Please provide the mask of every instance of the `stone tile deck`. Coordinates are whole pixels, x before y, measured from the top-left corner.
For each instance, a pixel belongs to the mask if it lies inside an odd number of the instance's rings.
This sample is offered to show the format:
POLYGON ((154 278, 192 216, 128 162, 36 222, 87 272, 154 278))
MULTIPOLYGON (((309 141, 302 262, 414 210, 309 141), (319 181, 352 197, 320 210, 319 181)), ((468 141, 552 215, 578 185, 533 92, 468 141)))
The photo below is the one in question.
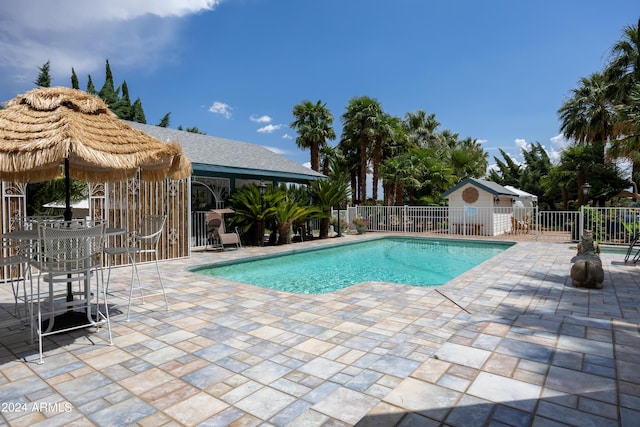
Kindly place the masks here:
MULTIPOLYGON (((29 344, 29 334, 11 319, 12 297, 7 284, 0 289, 0 406, 2 420, 8 425, 55 425, 350 426, 634 426, 640 418, 640 266, 623 264, 623 254, 602 253, 606 276, 603 290, 574 289, 567 277, 574 244, 522 242, 437 289, 368 282, 325 295, 295 295, 187 272, 188 267, 238 257, 331 244, 340 239, 271 248, 246 248, 239 251, 196 253, 189 259, 160 263, 170 303, 170 312, 157 297, 135 306, 127 323, 125 300, 115 297, 109 301, 122 311, 113 310, 113 345, 109 347, 105 330, 86 329, 45 339, 45 363, 37 365, 37 347, 29 344)), ((125 289, 130 272, 129 268, 114 269, 112 290, 125 289)), ((142 266, 143 280, 154 280, 152 264, 142 266)))

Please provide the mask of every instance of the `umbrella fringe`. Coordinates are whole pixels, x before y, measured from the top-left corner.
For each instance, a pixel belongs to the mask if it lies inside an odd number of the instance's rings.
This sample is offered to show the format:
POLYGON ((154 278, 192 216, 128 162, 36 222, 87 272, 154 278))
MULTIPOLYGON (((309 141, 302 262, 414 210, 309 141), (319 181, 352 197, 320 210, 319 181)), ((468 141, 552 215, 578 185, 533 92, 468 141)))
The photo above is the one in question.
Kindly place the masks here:
POLYGON ((60 176, 60 165, 69 159, 69 177, 93 182, 116 182, 135 176, 140 169, 142 179, 158 181, 168 177, 175 179, 185 179, 191 175, 191 164, 178 142, 165 143, 130 126, 117 118, 100 98, 79 90, 62 87, 34 89, 9 101, 0 113, 0 178, 6 181, 23 182, 35 182, 44 181, 60 176))

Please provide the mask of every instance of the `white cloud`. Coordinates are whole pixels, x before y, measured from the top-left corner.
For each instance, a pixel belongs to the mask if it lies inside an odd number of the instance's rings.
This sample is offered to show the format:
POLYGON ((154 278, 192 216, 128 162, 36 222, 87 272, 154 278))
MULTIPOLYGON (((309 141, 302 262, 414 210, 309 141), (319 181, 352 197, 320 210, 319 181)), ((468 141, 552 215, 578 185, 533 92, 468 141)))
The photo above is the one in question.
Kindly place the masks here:
POLYGON ((569 145, 570 145, 570 141, 565 138, 563 134, 560 134, 551 138, 550 137, 551 147, 547 152, 551 161, 554 162, 558 162, 560 159, 560 154, 563 149, 569 145))
POLYGON ((282 137, 283 139, 292 140, 294 139, 294 137, 288 134, 284 134, 282 137))
POLYGON ((254 122, 261 123, 270 123, 272 120, 272 118, 267 115, 259 116, 260 117, 254 115, 250 116, 250 120, 254 122))
POLYGON ((116 58, 119 66, 148 66, 156 58, 171 60, 171 54, 164 49, 175 46, 176 52, 180 45, 176 42, 179 26, 185 22, 175 19, 196 13, 210 11, 220 4, 221 0, 108 0, 85 0, 80 4, 75 0, 22 0, 18 2, 0 2, 0 72, 5 79, 21 82, 33 80, 39 66, 48 60, 51 61, 52 84, 68 85, 69 81, 61 82, 62 75, 67 80, 72 66, 80 77, 99 70, 104 70, 105 58, 116 58))
POLYGON ((231 112, 232 108, 227 104, 222 102, 216 101, 210 106, 208 111, 212 113, 221 115, 228 119, 231 117, 231 112))
POLYGON ((519 138, 515 139, 515 144, 518 148, 522 150, 529 151, 531 147, 531 143, 530 145, 525 139, 524 139, 519 138))
POLYGON ((260 133, 272 133, 278 130, 284 126, 282 125, 270 125, 272 124, 268 125, 258 129, 257 132, 260 133))

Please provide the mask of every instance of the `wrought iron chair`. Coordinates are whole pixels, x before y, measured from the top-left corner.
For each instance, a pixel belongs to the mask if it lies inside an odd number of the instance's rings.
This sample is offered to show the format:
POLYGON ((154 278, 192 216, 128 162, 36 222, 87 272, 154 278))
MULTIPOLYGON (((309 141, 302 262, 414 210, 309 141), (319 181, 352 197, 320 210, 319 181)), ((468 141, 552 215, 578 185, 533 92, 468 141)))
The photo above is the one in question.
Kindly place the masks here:
POLYGON ((161 294, 164 299, 166 309, 169 310, 168 302, 158 263, 158 247, 166 221, 166 215, 144 215, 141 219, 139 226, 135 231, 131 232, 129 237, 121 247, 108 247, 104 248, 104 252, 108 257, 108 272, 106 288, 108 292, 110 282, 111 270, 113 263, 115 257, 120 256, 127 257, 132 266, 131 281, 129 289, 129 298, 127 312, 127 321, 129 321, 131 305, 134 299, 140 299, 144 305, 145 292, 149 294, 161 294), (145 254, 150 255, 155 263, 160 285, 159 289, 150 285, 143 286, 139 274, 137 264, 137 256, 142 261, 145 254), (134 296, 134 288, 140 294, 134 296), (137 281, 137 286, 135 286, 134 274, 137 281))
POLYGON ((107 324, 110 345, 112 341, 109 313, 107 308, 105 287, 99 285, 102 278, 102 251, 105 228, 104 224, 85 227, 68 224, 62 222, 57 225, 41 223, 38 227, 39 236, 37 250, 32 260, 32 265, 39 270, 36 289, 31 289, 30 308, 32 331, 37 334, 39 350, 39 363, 43 363, 43 338, 49 335, 73 330, 90 326, 101 327, 103 323, 107 324), (105 309, 102 313, 100 297, 101 291, 105 309), (78 291, 72 291, 73 282, 78 284, 78 291), (94 302, 96 313, 92 312, 94 302))
POLYGON ((0 256, 0 268, 2 268, 2 282, 11 284, 15 304, 14 309, 14 316, 24 322, 30 317, 28 306, 27 288, 26 284, 27 278, 31 279, 31 270, 29 265, 31 250, 31 246, 29 242, 3 240, 0 256), (21 315, 20 304, 21 300, 24 306, 24 315, 21 315), (22 295, 20 295, 20 287, 22 287, 22 295))

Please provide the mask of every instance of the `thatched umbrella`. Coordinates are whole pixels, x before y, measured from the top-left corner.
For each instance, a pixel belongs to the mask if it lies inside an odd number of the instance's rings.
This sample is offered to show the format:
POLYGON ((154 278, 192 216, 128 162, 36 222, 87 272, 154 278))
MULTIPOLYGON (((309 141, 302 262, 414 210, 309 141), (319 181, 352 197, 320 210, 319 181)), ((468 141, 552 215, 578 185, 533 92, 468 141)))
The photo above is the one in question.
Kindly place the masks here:
POLYGON ((69 178, 95 182, 118 182, 136 176, 139 170, 143 180, 183 179, 191 174, 191 164, 177 142, 166 143, 152 137, 118 119, 100 98, 79 90, 61 87, 35 89, 11 99, 0 112, 0 180, 19 182, 40 182, 59 177, 63 169, 67 184, 65 219, 70 219, 69 178))

